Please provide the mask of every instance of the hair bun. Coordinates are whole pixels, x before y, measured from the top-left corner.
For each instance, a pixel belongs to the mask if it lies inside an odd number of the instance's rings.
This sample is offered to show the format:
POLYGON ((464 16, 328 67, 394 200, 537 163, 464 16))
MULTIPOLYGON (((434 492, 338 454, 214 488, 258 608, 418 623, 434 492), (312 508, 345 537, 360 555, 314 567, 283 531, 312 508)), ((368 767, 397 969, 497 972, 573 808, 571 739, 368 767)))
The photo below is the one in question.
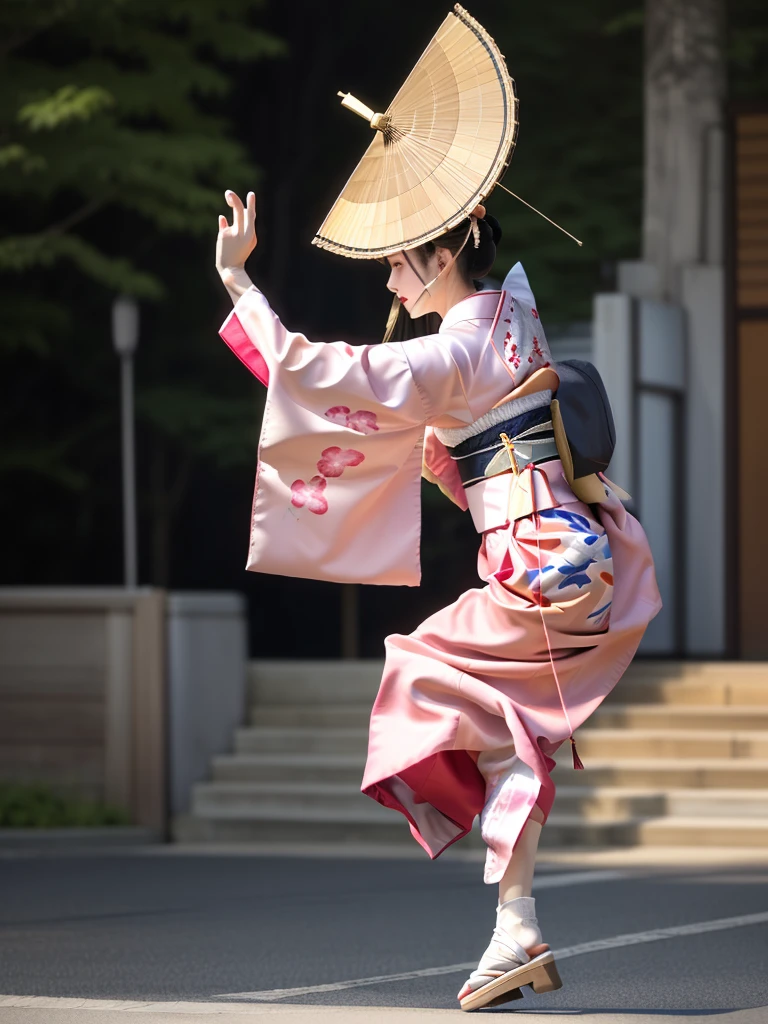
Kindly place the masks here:
POLYGON ((471 250, 468 263, 468 270, 477 278, 482 278, 488 275, 496 258, 496 246, 501 237, 501 229, 497 220, 487 215, 477 221, 480 236, 479 245, 471 250))
POLYGON ((495 217, 486 213, 484 220, 490 227, 492 232, 494 246, 498 246, 502 236, 502 232, 501 225, 495 217))

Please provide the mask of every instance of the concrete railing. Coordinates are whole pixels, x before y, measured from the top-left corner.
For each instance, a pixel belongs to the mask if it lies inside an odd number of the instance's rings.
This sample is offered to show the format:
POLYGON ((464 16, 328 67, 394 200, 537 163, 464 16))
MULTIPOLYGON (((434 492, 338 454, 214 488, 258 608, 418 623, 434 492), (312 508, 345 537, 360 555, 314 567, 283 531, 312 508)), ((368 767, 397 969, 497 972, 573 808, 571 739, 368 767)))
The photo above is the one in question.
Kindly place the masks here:
POLYGON ((84 797, 104 800, 128 810, 134 823, 165 832, 169 814, 183 808, 193 782, 205 776, 210 756, 223 752, 244 713, 246 662, 244 599, 238 594, 170 594, 150 588, 1 588, 0 593, 0 779, 43 782, 84 797))

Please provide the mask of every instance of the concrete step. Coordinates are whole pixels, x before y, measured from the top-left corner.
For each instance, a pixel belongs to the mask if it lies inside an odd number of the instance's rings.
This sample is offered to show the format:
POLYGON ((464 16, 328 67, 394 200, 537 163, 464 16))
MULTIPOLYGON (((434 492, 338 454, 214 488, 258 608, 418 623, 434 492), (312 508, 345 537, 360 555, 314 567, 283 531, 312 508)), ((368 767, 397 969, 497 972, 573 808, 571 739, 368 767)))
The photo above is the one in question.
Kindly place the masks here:
MULTIPOLYGON (((768 788, 768 759, 654 759, 591 760, 583 771, 573 771, 569 755, 559 762, 553 773, 558 790, 558 802, 569 791, 588 787, 592 790, 619 789, 654 793, 681 790, 688 793, 701 792, 704 806, 711 793, 757 793, 768 788)), ((360 786, 365 763, 365 754, 267 752, 252 754, 222 755, 213 759, 213 780, 220 782, 316 782, 344 783, 360 786)))
POLYGON ((651 762, 646 758, 591 758, 585 762, 585 771, 573 771, 570 755, 567 751, 565 756, 560 758, 552 774, 557 787, 588 784, 596 786, 624 786, 665 790, 672 788, 697 789, 721 788, 758 790, 768 788, 768 759, 694 758, 654 758, 651 762))
POLYGON ((236 730, 235 737, 235 753, 242 754, 274 752, 287 753, 354 753, 365 755, 367 751, 368 728, 332 728, 320 729, 308 727, 247 727, 236 730))
POLYGON ((702 816, 688 817, 680 815, 645 821, 637 826, 637 843, 644 846, 714 847, 751 847, 768 848, 768 822, 765 818, 737 817, 726 820, 702 816))
POLYGON ((576 785, 558 787, 554 808, 558 813, 581 815, 586 818, 626 818, 670 816, 709 819, 716 821, 738 818, 763 819, 768 822, 768 792, 752 789, 672 789, 666 790, 634 787, 576 785))
POLYGON ((172 824, 172 831, 175 841, 189 843, 257 843, 262 842, 311 845, 315 843, 362 843, 368 846, 415 844, 403 817, 393 812, 389 812, 390 820, 385 818, 377 822, 355 818, 338 820, 330 817, 316 821, 308 821, 304 818, 262 818, 225 813, 207 816, 185 815, 177 817, 172 824))
MULTIPOLYGON (((623 703, 649 703, 711 705, 753 705, 768 706, 768 666, 762 662, 679 662, 636 659, 608 699, 623 703)), ((365 661, 252 661, 249 665, 249 691, 251 701, 257 705, 275 705, 372 704, 378 689, 384 662, 377 659, 365 661)))
MULTIPOLYGON (((736 732, 721 730, 649 729, 588 728, 578 729, 576 736, 577 747, 581 758, 665 757, 670 758, 768 758, 768 732, 743 730, 736 732)), ((570 757, 569 745, 565 745, 559 752, 559 758, 570 757)))
POLYGON ((588 728, 663 729, 667 728, 694 730, 744 730, 751 731, 768 730, 768 705, 741 705, 703 706, 687 705, 621 704, 612 701, 599 707, 588 720, 588 728))
MULTIPOLYGON (((744 819, 768 821, 768 794, 761 790, 720 788, 707 790, 675 788, 666 790, 637 787, 596 786, 586 784, 559 787, 554 809, 558 815, 570 815, 584 821, 622 820, 666 816, 713 821, 744 819)), ((224 813, 278 820, 299 818, 311 822, 331 817, 335 820, 380 820, 384 809, 359 791, 359 776, 353 781, 339 782, 319 781, 315 778, 299 780, 269 780, 202 783, 195 786, 193 794, 193 812, 203 817, 224 813)))
POLYGON ((726 819, 745 819, 768 822, 768 791, 755 789, 744 789, 709 788, 707 789, 671 789, 665 795, 665 814, 672 818, 693 818, 703 821, 710 819, 714 821, 726 819))
POLYGON ((766 706, 768 702, 768 672, 761 678, 733 679, 712 677, 708 678, 686 677, 675 679, 642 675, 629 671, 606 698, 606 703, 643 704, 727 706, 731 705, 766 706))
MULTIPOLYGON (((589 728, 661 728, 719 730, 768 730, 768 705, 711 705, 699 706, 683 704, 624 704, 613 701, 600 706, 589 719, 589 728)), ((299 706, 292 704, 252 705, 249 714, 250 725, 257 727, 354 728, 368 728, 371 706, 367 704, 342 704, 299 706)))
POLYGON ((251 701, 256 704, 282 704, 309 705, 366 702, 371 705, 377 693, 383 669, 383 660, 364 661, 250 661, 248 669, 248 690, 251 701))
POLYGON ((303 781, 361 783, 365 762, 365 754, 311 753, 304 754, 272 752, 253 754, 221 755, 213 758, 212 765, 213 781, 228 782, 238 782, 303 781))
MULTIPOLYGON (((725 848, 764 847, 768 845, 768 823, 765 819, 735 818, 729 820, 676 817, 642 817, 618 819, 584 819, 579 815, 552 812, 541 834, 540 847, 546 849, 646 846, 653 847, 714 847, 725 848)), ((403 816, 387 809, 380 819, 356 817, 326 817, 315 821, 283 813, 282 817, 247 815, 227 810, 206 816, 186 815, 177 817, 173 823, 173 834, 176 841, 194 843, 216 842, 220 843, 243 842, 298 843, 310 846, 314 843, 361 843, 372 846, 395 845, 413 849, 415 845, 403 816)), ((456 848, 484 850, 484 843, 476 827, 456 848)))
MULTIPOLYGON (((577 732, 577 747, 582 758, 630 757, 721 758, 768 758, 768 731, 738 731, 716 730, 583 728, 577 732)), ((236 730, 235 753, 263 753, 267 752, 298 753, 322 752, 333 753, 366 753, 368 729, 360 728, 266 727, 259 726, 236 730)), ((570 757, 570 745, 564 745, 559 752, 558 758, 570 757)))
MULTIPOLYGON (((397 812, 380 807, 369 800, 375 813, 367 815, 328 814, 309 819, 304 813, 292 814, 290 809, 283 808, 278 816, 267 811, 244 813, 235 808, 219 809, 214 813, 203 815, 196 814, 180 816, 173 823, 174 838, 181 842, 278 842, 310 844, 328 842, 361 842, 367 845, 395 845, 413 849, 414 842, 405 818, 397 812)), ((631 845, 643 818, 586 820, 576 815, 552 813, 542 834, 540 846, 550 848, 631 845)), ((461 842, 461 849, 484 850, 484 842, 476 826, 461 842)))
POLYGON ((330 728, 368 728, 372 705, 363 703, 311 705, 304 706, 291 704, 252 704, 249 710, 249 723, 256 727, 289 727, 298 726, 317 729, 330 728))
POLYGON ((323 783, 304 781, 300 782, 232 782, 198 783, 192 789, 192 812, 201 817, 216 816, 220 814, 266 818, 273 820, 298 818, 310 822, 331 818, 338 821, 381 821, 388 810, 360 792, 359 785, 347 783, 323 783))
POLYGON ((680 680, 689 679, 715 679, 735 680, 766 679, 766 661, 705 661, 662 659, 638 657, 629 666, 628 675, 648 678, 660 678, 680 680))

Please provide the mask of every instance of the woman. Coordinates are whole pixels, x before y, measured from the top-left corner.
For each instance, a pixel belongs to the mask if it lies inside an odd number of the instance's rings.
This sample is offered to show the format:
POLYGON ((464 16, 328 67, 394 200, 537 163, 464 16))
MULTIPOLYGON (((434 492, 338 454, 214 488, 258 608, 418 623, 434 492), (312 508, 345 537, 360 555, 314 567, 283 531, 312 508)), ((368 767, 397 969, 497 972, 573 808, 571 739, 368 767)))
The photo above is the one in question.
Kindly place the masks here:
POLYGON ((255 243, 255 196, 249 192, 246 208, 234 193, 226 192, 234 223, 220 216, 216 266, 236 306, 222 328, 222 338, 268 387, 252 521, 248 568, 322 579, 417 584, 420 469, 463 509, 469 508, 481 538, 478 567, 483 586, 469 591, 407 636, 388 636, 384 675, 372 714, 363 792, 405 815, 415 838, 433 858, 469 831, 477 814, 488 850, 484 881, 500 885, 497 922, 490 945, 457 996, 466 1010, 519 998, 522 984, 541 992, 561 986, 551 950, 542 941, 530 888, 539 836, 553 803, 552 755, 611 690, 629 664, 647 624, 660 607, 650 552, 641 527, 625 510, 605 477, 574 477, 557 401, 552 398, 559 384, 530 288, 518 263, 500 291, 476 291, 475 280, 491 271, 500 231, 481 205, 455 228, 434 241, 387 257, 397 316, 391 319, 389 335, 406 337, 407 317, 439 317, 437 332, 380 346, 316 345, 285 329, 243 269, 255 243))

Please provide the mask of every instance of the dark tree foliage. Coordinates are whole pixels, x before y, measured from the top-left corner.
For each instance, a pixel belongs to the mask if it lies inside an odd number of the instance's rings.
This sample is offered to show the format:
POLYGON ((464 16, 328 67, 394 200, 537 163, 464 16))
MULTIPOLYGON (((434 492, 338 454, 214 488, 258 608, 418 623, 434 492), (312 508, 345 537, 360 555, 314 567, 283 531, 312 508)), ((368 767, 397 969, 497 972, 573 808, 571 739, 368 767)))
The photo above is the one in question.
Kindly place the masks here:
POLYGON ((149 0, 3 0, 0 4, 0 354, 6 388, 2 405, 1 502, 7 545, 2 561, 5 580, 17 582, 114 582, 120 575, 117 363, 110 341, 110 303, 118 292, 144 300, 137 401, 141 450, 141 508, 146 557, 142 577, 164 585, 170 579, 171 529, 186 496, 193 471, 250 464, 258 416, 247 382, 230 377, 209 333, 219 315, 210 248, 224 180, 239 189, 256 180, 256 171, 227 114, 235 66, 281 55, 285 47, 260 27, 254 0, 173 0, 160 6, 149 0))

